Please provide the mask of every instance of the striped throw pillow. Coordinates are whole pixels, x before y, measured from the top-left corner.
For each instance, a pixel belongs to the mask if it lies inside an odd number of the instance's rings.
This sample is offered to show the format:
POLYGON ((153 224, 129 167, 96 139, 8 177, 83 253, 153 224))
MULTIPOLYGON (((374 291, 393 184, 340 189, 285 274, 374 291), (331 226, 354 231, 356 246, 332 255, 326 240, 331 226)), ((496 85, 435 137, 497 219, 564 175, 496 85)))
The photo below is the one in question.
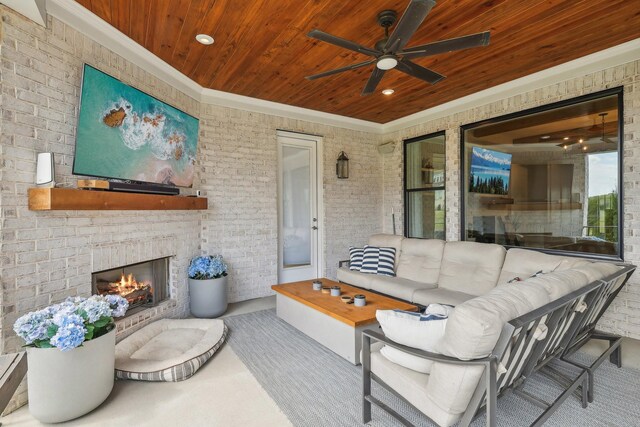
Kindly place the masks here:
POLYGON ((385 247, 377 247, 366 245, 364 249, 363 261, 362 265, 361 272, 389 276, 395 276, 394 266, 395 260, 395 248, 385 247))
POLYGON ((360 271, 362 267, 364 251, 364 248, 360 248, 350 247, 349 250, 350 259, 349 270, 360 271))

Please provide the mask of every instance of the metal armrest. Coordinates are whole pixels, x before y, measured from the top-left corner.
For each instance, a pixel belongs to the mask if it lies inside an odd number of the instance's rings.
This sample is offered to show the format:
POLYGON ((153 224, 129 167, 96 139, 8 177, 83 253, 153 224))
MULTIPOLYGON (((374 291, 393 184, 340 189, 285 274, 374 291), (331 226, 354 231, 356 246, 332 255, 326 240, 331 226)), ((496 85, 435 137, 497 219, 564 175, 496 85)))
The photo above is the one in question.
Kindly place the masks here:
MULTIPOLYGON (((488 363, 497 359, 495 356, 489 356, 484 358, 469 360, 465 360, 430 352, 399 344, 391 340, 382 333, 372 330, 366 330, 362 332, 363 336, 369 337, 370 339, 384 343, 384 344, 412 355, 421 358, 444 363, 455 364, 485 365, 488 363)), ((363 340, 363 347, 368 344, 367 349, 370 350, 370 340, 363 340)))
POLYGON ((344 265, 349 266, 350 264, 350 260, 340 260, 339 263, 339 268, 343 267, 344 265))

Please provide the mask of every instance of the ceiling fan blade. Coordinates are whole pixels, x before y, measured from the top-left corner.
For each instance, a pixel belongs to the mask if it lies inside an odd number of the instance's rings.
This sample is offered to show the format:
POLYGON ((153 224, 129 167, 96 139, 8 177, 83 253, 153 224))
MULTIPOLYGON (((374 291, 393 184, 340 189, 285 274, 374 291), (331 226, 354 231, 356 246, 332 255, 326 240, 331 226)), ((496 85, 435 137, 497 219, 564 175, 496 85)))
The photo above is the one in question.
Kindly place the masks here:
POLYGON ((350 50, 354 51, 370 56, 378 56, 382 54, 382 53, 376 50, 368 48, 351 41, 326 33, 320 30, 315 29, 308 33, 308 37, 309 37, 328 43, 350 50))
POLYGON ((418 28, 422 23, 430 11, 435 5, 435 0, 412 0, 409 4, 392 33, 389 37, 384 48, 385 53, 392 52, 396 52, 403 49, 418 28))
POLYGON ((354 64, 340 68, 332 70, 327 71, 313 75, 304 77, 309 80, 313 80, 324 77, 329 76, 343 72, 356 69, 372 64, 376 62, 376 58, 371 60, 354 64))
POLYGON ((362 92, 361 91, 361 96, 369 95, 374 92, 377 86, 381 80, 385 73, 385 70, 382 70, 376 67, 373 71, 364 88, 362 92))
POLYGON ((407 60, 403 59, 398 62, 395 68, 400 71, 412 76, 420 79, 432 84, 434 84, 445 78, 445 76, 416 64, 407 60))
POLYGON ((490 36, 490 32, 479 33, 450 39, 427 44, 406 49, 404 51, 397 53, 409 59, 423 57, 475 47, 486 46, 489 44, 490 36))

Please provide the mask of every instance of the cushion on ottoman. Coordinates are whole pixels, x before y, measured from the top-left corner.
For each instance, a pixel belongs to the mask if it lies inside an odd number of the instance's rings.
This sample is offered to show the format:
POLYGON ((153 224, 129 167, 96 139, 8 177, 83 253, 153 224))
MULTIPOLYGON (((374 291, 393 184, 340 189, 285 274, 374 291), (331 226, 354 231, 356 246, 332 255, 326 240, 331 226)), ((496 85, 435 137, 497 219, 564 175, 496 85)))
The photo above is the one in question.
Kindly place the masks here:
POLYGON ((218 350, 225 340, 228 330, 223 321, 218 319, 163 319, 152 323, 137 331, 116 345, 115 369, 117 378, 147 381, 168 381, 172 382, 181 381, 189 378, 218 350))

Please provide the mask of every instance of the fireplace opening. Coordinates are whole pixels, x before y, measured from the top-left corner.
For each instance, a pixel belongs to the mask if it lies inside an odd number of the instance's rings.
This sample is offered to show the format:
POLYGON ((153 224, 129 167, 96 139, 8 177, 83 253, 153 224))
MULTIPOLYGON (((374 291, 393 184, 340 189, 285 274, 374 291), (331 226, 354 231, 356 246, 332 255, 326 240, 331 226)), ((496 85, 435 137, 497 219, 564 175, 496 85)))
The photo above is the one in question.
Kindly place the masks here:
POLYGON ((129 308, 126 315, 130 315, 144 308, 156 305, 168 297, 169 273, 169 257, 124 266, 108 270, 92 273, 92 293, 100 295, 120 295, 129 301, 129 308))

